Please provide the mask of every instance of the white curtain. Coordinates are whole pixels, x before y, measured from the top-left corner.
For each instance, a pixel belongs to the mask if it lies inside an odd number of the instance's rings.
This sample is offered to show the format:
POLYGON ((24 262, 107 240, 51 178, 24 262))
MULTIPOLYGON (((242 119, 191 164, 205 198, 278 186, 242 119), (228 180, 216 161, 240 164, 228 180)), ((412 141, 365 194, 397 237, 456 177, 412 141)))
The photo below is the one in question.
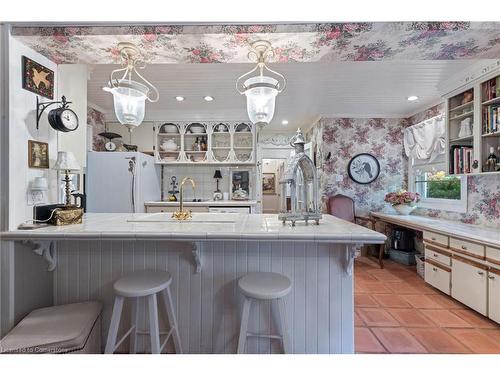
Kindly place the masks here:
POLYGON ((404 146, 406 155, 410 158, 419 159, 426 159, 430 162, 434 161, 434 159, 445 152, 445 119, 444 115, 440 115, 407 128, 404 131, 404 146))

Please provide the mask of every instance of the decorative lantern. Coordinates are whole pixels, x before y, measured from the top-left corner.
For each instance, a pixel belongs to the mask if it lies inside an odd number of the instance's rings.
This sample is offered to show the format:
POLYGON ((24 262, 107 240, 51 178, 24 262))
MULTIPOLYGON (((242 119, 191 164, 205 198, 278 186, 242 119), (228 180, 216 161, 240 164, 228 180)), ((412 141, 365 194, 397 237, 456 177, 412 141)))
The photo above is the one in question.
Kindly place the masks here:
POLYGON ((296 134, 290 141, 290 145, 295 149, 294 153, 287 162, 286 169, 280 182, 281 194, 281 210, 278 218, 284 222, 291 221, 293 227, 296 221, 305 221, 307 225, 309 220, 315 220, 317 225, 322 217, 319 202, 319 187, 316 169, 312 160, 305 154, 304 149, 305 139, 300 129, 298 129, 296 134))
POLYGON ((250 71, 240 76, 236 82, 236 88, 239 93, 246 96, 247 100, 247 112, 250 120, 254 125, 263 126, 268 125, 274 116, 276 96, 283 91, 286 85, 286 81, 283 75, 267 67, 266 62, 268 58, 274 56, 274 52, 271 47, 270 42, 260 40, 252 43, 252 49, 248 55, 249 59, 257 60, 257 65, 250 71), (253 73, 258 71, 258 74, 252 76, 253 73), (245 80, 242 84, 243 78, 245 80))
POLYGON ((137 69, 144 69, 145 66, 139 51, 135 45, 131 43, 121 42, 118 46, 124 67, 111 72, 108 85, 102 89, 113 94, 115 114, 119 122, 129 128, 130 131, 141 124, 145 115, 145 101, 157 102, 159 98, 159 94, 157 89, 139 73, 137 69), (144 82, 142 83, 131 79, 133 73, 144 82), (123 72, 120 78, 114 78, 114 75, 123 72), (154 97, 149 96, 152 91, 154 93, 154 97))

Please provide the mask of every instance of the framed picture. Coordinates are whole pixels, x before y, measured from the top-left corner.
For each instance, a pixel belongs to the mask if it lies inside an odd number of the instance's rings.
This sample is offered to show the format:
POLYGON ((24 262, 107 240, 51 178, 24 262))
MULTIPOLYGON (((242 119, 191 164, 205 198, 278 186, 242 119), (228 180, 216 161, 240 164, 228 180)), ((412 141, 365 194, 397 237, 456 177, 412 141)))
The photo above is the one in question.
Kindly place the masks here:
POLYGON ((249 200, 251 195, 250 170, 232 169, 230 171, 230 191, 231 199, 236 200, 249 200))
POLYGON ((262 190, 263 194, 271 195, 275 195, 276 193, 276 178, 275 173, 263 173, 262 176, 262 190))
POLYGON ((23 75, 22 80, 23 88, 34 93, 53 100, 54 94, 54 72, 48 68, 32 60, 25 56, 22 56, 23 75))
POLYGON ((366 153, 361 153, 356 155, 349 161, 348 168, 348 174, 351 179, 356 182, 360 184, 368 184, 374 181, 378 176, 380 172, 380 165, 376 157, 370 154, 366 153))
POLYGON ((49 152, 48 143, 29 140, 28 143, 28 164, 29 168, 38 168, 49 169, 49 152))

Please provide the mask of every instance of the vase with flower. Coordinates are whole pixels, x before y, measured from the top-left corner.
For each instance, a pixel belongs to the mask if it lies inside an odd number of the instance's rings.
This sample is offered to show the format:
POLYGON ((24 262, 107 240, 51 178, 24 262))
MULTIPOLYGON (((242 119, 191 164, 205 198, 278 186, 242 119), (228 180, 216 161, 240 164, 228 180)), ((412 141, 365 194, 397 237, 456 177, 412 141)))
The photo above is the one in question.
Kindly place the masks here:
POLYGON ((390 192, 385 195, 384 201, 390 203, 395 210, 401 215, 408 215, 416 208, 416 204, 420 201, 420 194, 418 193, 410 192, 403 190, 395 192, 390 192))

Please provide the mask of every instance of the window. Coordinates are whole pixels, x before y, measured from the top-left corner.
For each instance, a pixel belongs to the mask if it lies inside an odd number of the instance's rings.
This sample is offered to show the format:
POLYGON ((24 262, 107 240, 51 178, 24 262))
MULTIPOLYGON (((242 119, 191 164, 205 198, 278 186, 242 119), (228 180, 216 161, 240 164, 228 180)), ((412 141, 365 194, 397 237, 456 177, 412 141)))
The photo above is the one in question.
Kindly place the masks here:
POLYGON ((451 176, 446 174, 446 166, 443 160, 445 155, 440 155, 434 163, 428 163, 424 160, 419 160, 411 159, 409 165, 409 178, 410 190, 417 192, 421 195, 421 200, 417 206, 424 208, 437 209, 465 213, 467 210, 467 180, 465 176, 451 176))

